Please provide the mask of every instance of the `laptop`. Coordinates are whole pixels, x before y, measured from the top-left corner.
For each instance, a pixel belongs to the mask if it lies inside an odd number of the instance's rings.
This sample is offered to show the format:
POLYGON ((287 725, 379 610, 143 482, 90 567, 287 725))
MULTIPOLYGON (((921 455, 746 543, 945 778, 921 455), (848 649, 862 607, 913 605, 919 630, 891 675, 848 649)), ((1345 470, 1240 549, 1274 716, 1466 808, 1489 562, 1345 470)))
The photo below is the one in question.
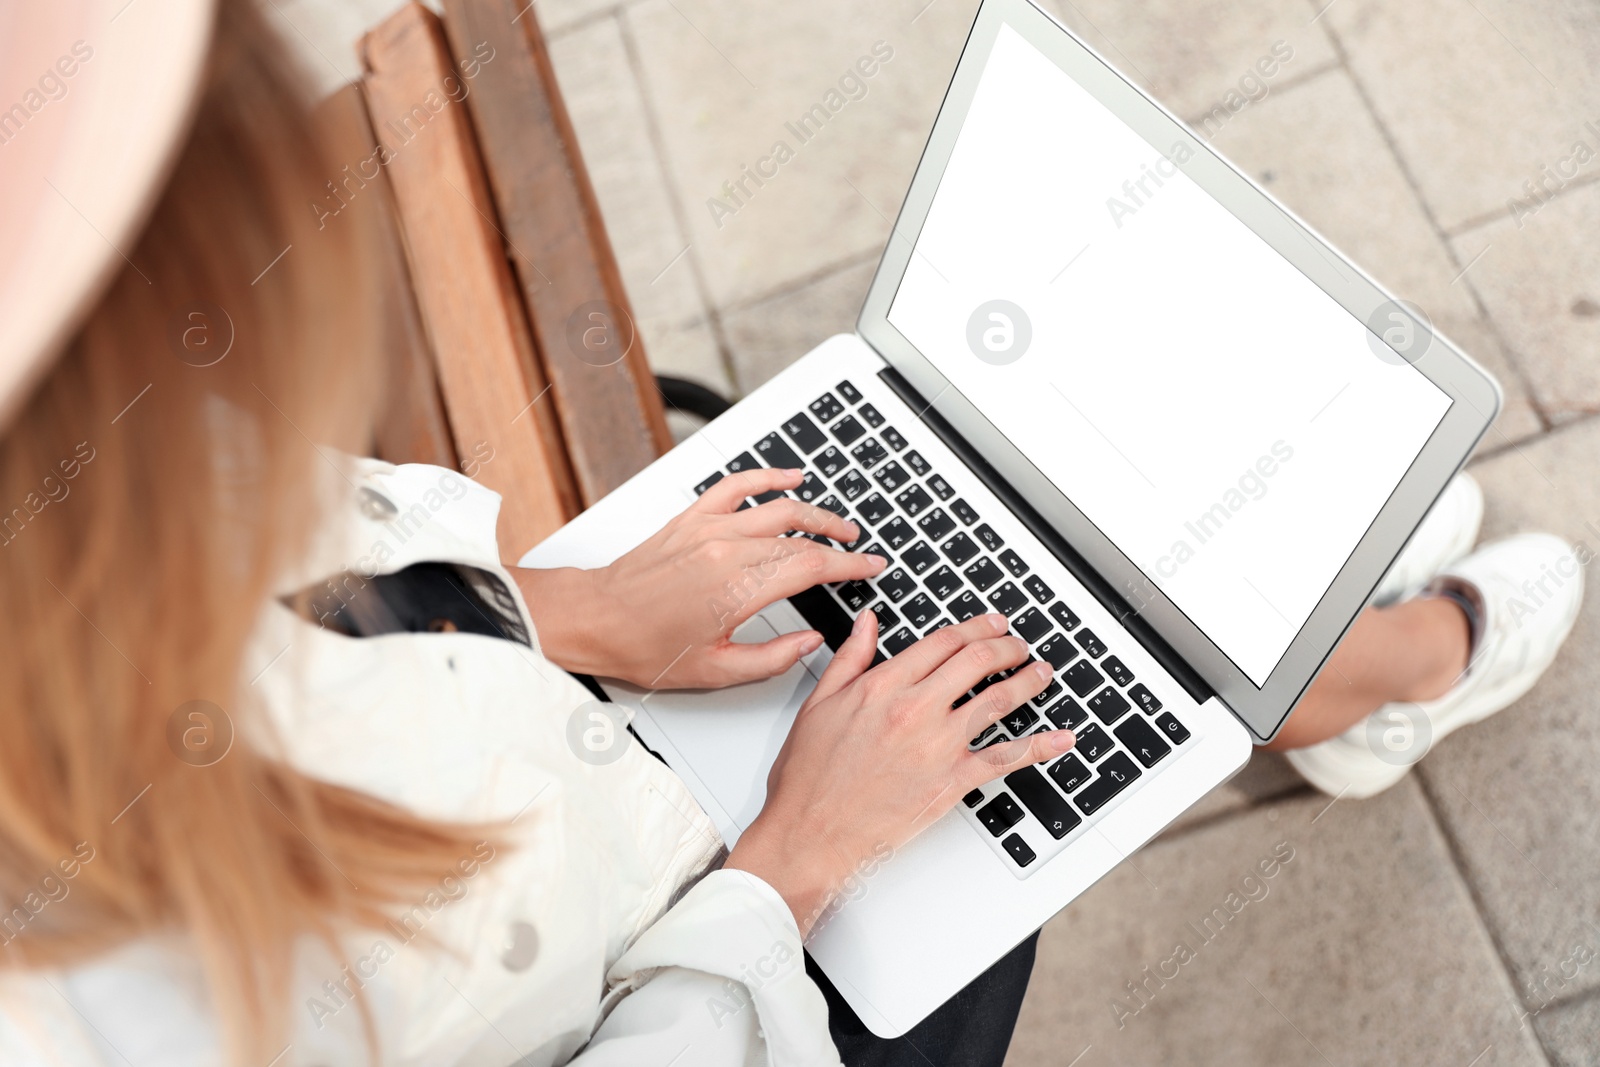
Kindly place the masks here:
POLYGON ((1497 383, 1431 327, 1421 310, 1394 298, 1029 0, 984 0, 852 334, 831 337, 529 553, 523 566, 602 566, 642 541, 718 480, 759 465, 804 468, 798 497, 861 522, 863 537, 851 550, 883 553, 890 565, 875 580, 818 588, 760 612, 735 637, 754 642, 807 627, 822 631, 826 644, 782 677, 716 692, 650 692, 602 679, 608 697, 632 711, 635 733, 674 768, 731 844, 762 808, 767 772, 797 711, 860 610, 877 612, 884 658, 941 626, 997 610, 1056 673, 1048 690, 972 740, 974 748, 1039 730, 1074 729, 1074 751, 983 786, 910 843, 862 872, 808 942, 808 950, 865 1023, 885 1038, 903 1034, 1245 764, 1254 744, 1270 740, 1500 407, 1497 383))

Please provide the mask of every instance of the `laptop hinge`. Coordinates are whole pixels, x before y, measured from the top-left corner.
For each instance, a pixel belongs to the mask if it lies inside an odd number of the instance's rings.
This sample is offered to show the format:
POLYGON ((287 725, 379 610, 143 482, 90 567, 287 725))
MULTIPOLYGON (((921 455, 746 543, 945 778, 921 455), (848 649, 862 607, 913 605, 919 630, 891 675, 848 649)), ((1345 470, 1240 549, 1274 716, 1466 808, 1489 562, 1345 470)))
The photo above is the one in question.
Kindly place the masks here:
POLYGON ((1196 703, 1203 703, 1216 695, 1207 683, 1159 636, 1144 618, 1130 608, 1110 584, 1062 537, 950 423, 946 421, 906 379, 890 366, 879 371, 879 376, 922 420, 1061 562, 1175 680, 1196 703))

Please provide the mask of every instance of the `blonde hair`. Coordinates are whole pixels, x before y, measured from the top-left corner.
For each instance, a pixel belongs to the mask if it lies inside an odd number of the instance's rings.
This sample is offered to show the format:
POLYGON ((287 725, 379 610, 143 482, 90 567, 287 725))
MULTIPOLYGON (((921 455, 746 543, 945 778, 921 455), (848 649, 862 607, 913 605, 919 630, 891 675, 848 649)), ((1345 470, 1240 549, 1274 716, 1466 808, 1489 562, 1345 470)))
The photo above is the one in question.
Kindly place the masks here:
POLYGON ((202 961, 233 1059, 263 1064, 278 1052, 289 1023, 288 984, 297 940, 309 934, 330 944, 352 924, 379 926, 388 906, 433 883, 484 836, 482 829, 433 824, 360 794, 310 779, 243 739, 263 725, 241 665, 245 646, 278 577, 305 546, 317 517, 312 443, 366 450, 381 397, 366 246, 349 225, 316 232, 308 203, 338 169, 314 132, 301 78, 248 0, 222 3, 208 82, 190 137, 130 261, 0 443, 0 905, 0 968, 68 965, 148 933, 185 932, 202 961), (185 762, 169 739, 169 722, 195 699, 221 707, 241 740, 209 766, 185 762))

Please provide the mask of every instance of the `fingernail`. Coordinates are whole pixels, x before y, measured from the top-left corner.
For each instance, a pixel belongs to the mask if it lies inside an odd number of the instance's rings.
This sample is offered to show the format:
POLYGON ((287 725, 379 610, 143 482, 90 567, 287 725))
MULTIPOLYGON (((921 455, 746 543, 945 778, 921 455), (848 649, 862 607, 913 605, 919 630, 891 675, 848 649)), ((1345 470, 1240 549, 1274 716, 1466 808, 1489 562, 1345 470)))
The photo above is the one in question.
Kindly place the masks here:
POLYGON ((1057 752, 1064 752, 1075 746, 1076 736, 1069 730, 1057 730, 1049 732, 1049 747, 1057 752))
POLYGON ((845 524, 845 528, 852 532, 851 543, 860 537, 861 529, 859 525, 853 521, 846 520, 845 524))
POLYGON ((802 656, 807 655, 817 650, 823 642, 822 634, 812 631, 801 643, 800 647, 802 656))
POLYGON ((1051 668, 1048 664, 1041 662, 1033 664, 1033 672, 1043 681, 1047 682, 1051 680, 1053 673, 1051 668))
POLYGON ((868 553, 868 555, 877 560, 877 563, 875 569, 880 571, 888 565, 889 561, 884 557, 880 556, 876 553, 868 553))
POLYGON ((989 621, 991 628, 997 633, 1003 633, 1008 625, 1007 617, 1003 614, 997 613, 991 613, 986 616, 989 621))

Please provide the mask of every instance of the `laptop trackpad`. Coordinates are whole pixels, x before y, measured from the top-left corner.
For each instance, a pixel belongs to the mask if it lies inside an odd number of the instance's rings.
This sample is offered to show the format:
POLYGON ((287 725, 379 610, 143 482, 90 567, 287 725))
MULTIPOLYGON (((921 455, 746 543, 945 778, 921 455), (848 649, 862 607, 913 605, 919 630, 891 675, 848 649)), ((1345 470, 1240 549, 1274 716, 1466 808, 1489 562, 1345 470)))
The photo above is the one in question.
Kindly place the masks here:
MULTIPOLYGON (((766 777, 802 704, 833 655, 825 645, 779 676, 720 690, 661 692, 643 702, 644 713, 668 740, 668 762, 687 764, 676 767, 729 841, 755 819, 765 801, 766 777)), ((784 634, 809 628, 803 617, 783 600, 752 617, 733 634, 737 643, 760 643, 784 634)))

